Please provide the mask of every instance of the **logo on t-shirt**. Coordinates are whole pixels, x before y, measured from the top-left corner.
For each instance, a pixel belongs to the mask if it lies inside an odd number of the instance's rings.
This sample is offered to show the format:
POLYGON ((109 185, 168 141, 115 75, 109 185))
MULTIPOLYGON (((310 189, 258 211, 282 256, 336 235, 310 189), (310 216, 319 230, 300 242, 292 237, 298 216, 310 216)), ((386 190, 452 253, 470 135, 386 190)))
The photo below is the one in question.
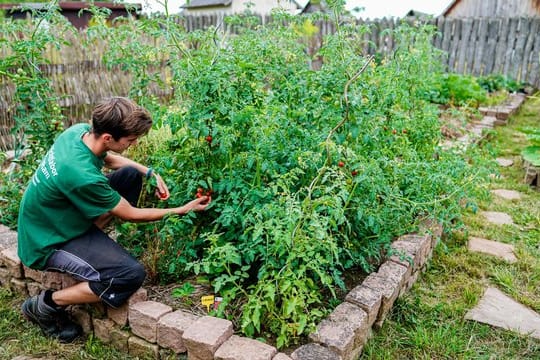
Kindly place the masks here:
POLYGON ((39 174, 43 174, 45 180, 48 180, 52 176, 57 176, 58 174, 56 167, 56 161, 54 151, 52 147, 45 156, 42 161, 37 171, 33 177, 32 182, 36 185, 40 183, 39 174))

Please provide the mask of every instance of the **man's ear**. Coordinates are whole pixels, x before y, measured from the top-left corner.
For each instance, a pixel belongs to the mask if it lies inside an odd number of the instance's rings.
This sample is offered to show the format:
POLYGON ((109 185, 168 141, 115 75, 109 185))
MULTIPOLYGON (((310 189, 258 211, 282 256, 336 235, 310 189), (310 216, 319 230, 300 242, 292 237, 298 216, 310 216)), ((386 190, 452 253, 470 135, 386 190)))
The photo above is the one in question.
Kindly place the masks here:
POLYGON ((109 142, 113 140, 113 138, 111 134, 105 133, 101 135, 103 140, 105 141, 103 142, 109 142))

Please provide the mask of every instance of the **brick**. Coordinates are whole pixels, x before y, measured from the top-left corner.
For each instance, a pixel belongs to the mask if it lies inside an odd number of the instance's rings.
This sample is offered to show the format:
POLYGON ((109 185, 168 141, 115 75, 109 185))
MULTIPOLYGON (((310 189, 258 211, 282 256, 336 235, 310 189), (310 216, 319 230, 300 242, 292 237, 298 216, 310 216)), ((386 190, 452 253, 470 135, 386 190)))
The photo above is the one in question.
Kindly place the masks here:
MULTIPOLYGON (((383 263, 378 269, 377 274, 395 284, 397 288, 401 289, 403 286, 409 279, 411 275, 411 268, 402 265, 392 261, 388 260, 383 263)), ((402 294, 400 293, 398 296, 402 294)))
POLYGON ((11 278, 10 283, 10 288, 17 293, 20 294, 27 296, 28 292, 25 281, 21 279, 11 278))
POLYGON ((110 330, 110 334, 111 344, 112 345, 119 350, 127 353, 129 349, 128 346, 128 340, 130 336, 130 333, 126 331, 121 330, 115 327, 114 327, 110 330))
POLYGON ((0 286, 8 288, 10 287, 10 283, 11 277, 10 273, 7 269, 3 268, 0 268, 0 286))
POLYGON ((506 121, 514 111, 511 108, 507 107, 498 107, 496 117, 497 119, 506 121))
POLYGON ((277 351, 275 347, 263 343, 259 341, 238 336, 233 335, 219 347, 215 354, 214 360, 272 360, 277 351))
POLYGON ((157 326, 157 343, 162 347, 170 349, 177 353, 182 353, 187 351, 182 338, 184 331, 200 317, 193 314, 178 310, 171 313, 166 314, 159 319, 157 326))
POLYGON ((431 243, 432 251, 436 247, 442 237, 443 231, 443 226, 435 220, 431 219, 425 219, 420 223, 419 233, 423 234, 427 234, 431 235, 431 243))
POLYGON ((343 360, 342 357, 337 354, 331 350, 318 344, 310 343, 300 347, 294 351, 291 355, 291 359, 294 360, 343 360))
POLYGON ((367 287, 363 285, 359 285, 350 291, 344 300, 348 302, 358 306, 366 312, 368 316, 368 323, 370 327, 376 321, 378 314, 382 301, 382 295, 381 291, 367 287))
POLYGON ((112 341, 111 337, 111 333, 115 326, 114 322, 108 319, 101 319, 93 318, 93 322, 94 336, 102 341, 103 343, 108 344, 112 341))
POLYGON ((107 318, 107 312, 106 305, 102 302, 98 302, 94 303, 86 304, 87 309, 90 314, 91 314, 92 318, 96 318, 103 319, 107 318))
POLYGON ((84 306, 80 305, 72 305, 70 311, 71 315, 76 322, 81 325, 82 329, 85 334, 91 334, 93 331, 92 316, 86 311, 84 306))
POLYGON ((13 246, 16 246, 17 242, 17 233, 13 231, 7 231, 3 232, 0 232, 0 250, 13 246))
POLYGON ((62 286, 61 284, 62 289, 68 288, 77 284, 82 281, 76 279, 70 275, 66 273, 61 273, 61 278, 62 286))
POLYGON ((107 307, 107 316, 117 324, 121 326, 126 326, 128 323, 129 306, 147 300, 147 290, 143 288, 140 288, 130 297, 126 303, 117 308, 107 307))
POLYGON ((43 289, 41 284, 37 282, 32 281, 28 281, 26 285, 27 285, 28 295, 30 296, 34 296, 40 294, 43 289))
POLYGON ((3 249, 0 253, 0 265, 6 268, 10 272, 11 276, 15 278, 22 279, 23 275, 22 264, 17 254, 17 246, 16 244, 3 249))
POLYGON ((415 284, 421 272, 422 271, 417 271, 413 273, 406 284, 404 284, 404 288, 401 290, 403 293, 409 291, 411 287, 415 284))
POLYGON ((421 267, 421 256, 416 256, 420 251, 420 244, 408 241, 403 241, 401 238, 391 244, 391 254, 390 259, 404 266, 411 266, 413 272, 421 267))
POLYGON ((277 353, 272 360, 292 360, 289 356, 283 353, 277 353))
POLYGON ((478 107, 478 110, 480 114, 485 115, 487 114, 488 108, 486 107, 478 107))
POLYGON ((318 325, 316 332, 310 335, 310 339, 327 347, 335 352, 345 360, 352 360, 356 359, 367 339, 371 325, 368 320, 368 316, 366 312, 357 306, 347 302, 337 306, 329 316, 318 325))
POLYGON ((482 128, 489 129, 493 128, 497 119, 495 117, 491 116, 485 116, 481 119, 473 122, 476 126, 477 125, 482 128))
POLYGON ((42 273, 42 279, 41 281, 44 288, 49 289, 60 290, 62 287, 62 274, 57 272, 46 271, 42 273))
POLYGON ((42 281, 42 271, 32 269, 23 265, 23 270, 24 276, 26 279, 30 279, 41 283, 42 281))
POLYGON ((166 314, 172 312, 172 308, 170 306, 154 301, 143 301, 129 305, 129 312, 128 316, 131 329, 133 333, 150 342, 155 343, 157 339, 157 324, 159 319, 166 314))
POLYGON ((381 291, 382 297, 382 302, 379 311, 377 319, 374 325, 377 327, 381 327, 383 322, 391 308, 393 304, 401 290, 394 284, 376 274, 370 274, 363 282, 362 284, 373 289, 381 291))
POLYGON ((135 336, 131 336, 128 340, 128 353, 132 356, 139 358, 148 359, 148 358, 159 359, 159 349, 158 345, 150 343, 142 339, 135 336))
POLYGON ((213 360, 216 350, 228 339, 233 335, 233 323, 227 320, 208 316, 205 316, 200 318, 185 330, 182 337, 190 359, 194 358, 198 360, 213 360))
POLYGON ((410 242, 418 246, 417 251, 415 255, 415 261, 421 268, 426 262, 431 249, 431 239, 429 234, 418 235, 414 234, 409 234, 401 237, 400 238, 401 241, 405 241, 410 242))
POLYGON ((505 126, 509 123, 508 122, 507 120, 502 120, 504 119, 497 118, 495 122, 494 123, 495 126, 505 126))

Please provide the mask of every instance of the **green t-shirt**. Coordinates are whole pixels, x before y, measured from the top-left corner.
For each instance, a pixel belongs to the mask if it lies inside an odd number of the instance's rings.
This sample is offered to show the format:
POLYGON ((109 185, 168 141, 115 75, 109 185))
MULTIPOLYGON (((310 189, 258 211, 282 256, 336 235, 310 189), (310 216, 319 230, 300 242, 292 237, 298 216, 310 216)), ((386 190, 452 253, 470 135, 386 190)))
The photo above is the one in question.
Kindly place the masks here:
POLYGON ((44 158, 30 181, 21 201, 18 222, 18 254, 23 264, 32 268, 43 269, 48 258, 59 245, 84 233, 90 228, 97 217, 113 209, 120 201, 120 195, 110 187, 108 180, 101 171, 104 157, 97 157, 84 143, 81 138, 91 127, 87 124, 78 124, 71 127, 59 136, 44 158))

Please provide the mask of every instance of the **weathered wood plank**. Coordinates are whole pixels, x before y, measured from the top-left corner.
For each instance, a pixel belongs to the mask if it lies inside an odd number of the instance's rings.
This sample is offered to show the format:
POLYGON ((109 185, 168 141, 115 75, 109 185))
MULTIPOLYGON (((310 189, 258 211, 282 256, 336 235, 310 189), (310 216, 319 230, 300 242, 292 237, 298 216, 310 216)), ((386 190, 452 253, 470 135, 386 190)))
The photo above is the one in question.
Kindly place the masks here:
POLYGON ((485 65, 483 61, 484 52, 485 48, 485 44, 487 44, 488 38, 488 21, 485 19, 480 19, 474 22, 476 28, 476 40, 474 44, 473 64, 472 73, 477 76, 480 76, 484 74, 485 65))
POLYGON ((508 35, 506 41, 506 51, 504 52, 504 56, 499 59, 501 60, 503 65, 502 68, 498 70, 498 73, 504 74, 508 74, 510 70, 511 64, 515 61, 516 41, 516 36, 518 29, 520 20, 518 18, 514 18, 509 20, 509 26, 508 35))
POLYGON ((457 49, 456 62, 457 60, 457 66, 454 67, 457 72, 465 74, 469 73, 471 71, 468 71, 469 62, 473 58, 466 55, 471 55, 469 52, 472 47, 470 43, 471 39, 472 23, 472 19, 463 19, 460 34, 460 45, 457 49))
POLYGON ((527 41, 527 39, 530 35, 531 21, 525 18, 520 18, 518 23, 517 38, 515 44, 514 58, 507 74, 514 79, 520 81, 523 76, 524 68, 522 68, 522 60, 525 54, 524 52, 527 41))
POLYGON ((494 44, 493 48, 490 48, 488 53, 489 59, 489 66, 486 67, 486 73, 489 74, 495 73, 496 74, 502 74, 502 71, 504 64, 506 53, 508 46, 508 34, 510 31, 510 21, 506 18, 507 19, 492 20, 498 22, 499 24, 497 31, 489 31, 489 40, 494 44))
POLYGON ((449 67, 449 71, 455 72, 457 67, 457 54, 460 44, 460 37, 462 24, 463 20, 461 19, 456 19, 453 24, 454 25, 451 34, 451 46, 449 50, 449 57, 448 61, 449 67))

